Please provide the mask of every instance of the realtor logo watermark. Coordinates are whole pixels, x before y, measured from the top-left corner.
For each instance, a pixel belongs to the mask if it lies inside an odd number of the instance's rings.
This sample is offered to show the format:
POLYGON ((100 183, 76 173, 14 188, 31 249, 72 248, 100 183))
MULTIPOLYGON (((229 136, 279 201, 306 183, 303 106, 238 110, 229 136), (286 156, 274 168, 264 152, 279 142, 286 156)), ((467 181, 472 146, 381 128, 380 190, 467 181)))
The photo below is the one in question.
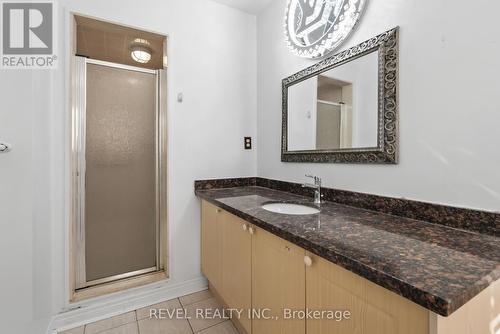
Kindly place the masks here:
POLYGON ((55 53, 55 14, 53 1, 35 2, 1 1, 2 15, 1 13, 2 27, 2 46, 0 67, 4 69, 47 69, 56 68, 57 62, 57 57, 55 53))

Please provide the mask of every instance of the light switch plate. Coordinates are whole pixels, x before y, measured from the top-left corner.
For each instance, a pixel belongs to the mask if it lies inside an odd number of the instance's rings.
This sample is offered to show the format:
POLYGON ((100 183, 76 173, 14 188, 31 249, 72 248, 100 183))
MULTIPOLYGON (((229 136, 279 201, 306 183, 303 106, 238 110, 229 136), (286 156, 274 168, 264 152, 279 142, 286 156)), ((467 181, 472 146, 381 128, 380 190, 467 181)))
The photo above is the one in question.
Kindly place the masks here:
POLYGON ((244 146, 245 150, 251 150, 252 148, 252 138, 250 137, 244 137, 244 146))

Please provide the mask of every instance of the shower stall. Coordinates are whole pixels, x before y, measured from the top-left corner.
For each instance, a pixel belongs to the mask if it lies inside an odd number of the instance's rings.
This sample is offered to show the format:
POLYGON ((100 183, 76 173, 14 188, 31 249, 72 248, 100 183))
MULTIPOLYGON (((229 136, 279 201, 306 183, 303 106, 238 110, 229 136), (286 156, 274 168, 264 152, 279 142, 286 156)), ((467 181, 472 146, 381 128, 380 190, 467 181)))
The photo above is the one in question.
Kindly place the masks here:
POLYGON ((166 79, 164 71, 119 64, 75 56, 74 62, 72 148, 73 158, 73 250, 74 292, 123 280, 140 277, 154 273, 165 272, 166 258, 166 116, 163 103, 166 79))

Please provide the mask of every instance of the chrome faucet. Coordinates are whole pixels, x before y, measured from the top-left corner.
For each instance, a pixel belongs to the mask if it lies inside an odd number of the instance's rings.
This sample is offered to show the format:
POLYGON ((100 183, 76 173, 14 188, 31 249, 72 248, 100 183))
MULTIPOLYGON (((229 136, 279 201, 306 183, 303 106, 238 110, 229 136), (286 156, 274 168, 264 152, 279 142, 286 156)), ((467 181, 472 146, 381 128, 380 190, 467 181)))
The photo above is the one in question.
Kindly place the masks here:
POLYGON ((321 205, 321 197, 322 199, 321 192, 321 178, 320 178, 316 176, 308 175, 306 174, 305 176, 314 180, 314 183, 305 183, 301 186, 315 189, 314 196, 314 204, 319 205, 317 206, 321 205))

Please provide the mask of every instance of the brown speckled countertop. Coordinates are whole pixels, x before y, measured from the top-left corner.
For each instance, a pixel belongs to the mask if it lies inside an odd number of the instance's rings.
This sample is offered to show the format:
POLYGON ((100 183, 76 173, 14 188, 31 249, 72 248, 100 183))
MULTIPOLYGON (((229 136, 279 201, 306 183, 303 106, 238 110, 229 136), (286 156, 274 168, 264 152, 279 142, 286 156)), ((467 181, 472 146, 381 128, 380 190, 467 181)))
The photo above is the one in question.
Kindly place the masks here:
POLYGON ((266 230, 408 299, 440 315, 447 316, 459 308, 500 277, 500 239, 495 237, 442 226, 425 222, 328 202, 322 205, 320 214, 296 216, 273 213, 260 208, 263 203, 271 201, 287 201, 312 202, 310 198, 261 187, 247 186, 231 188, 206 190, 195 190, 198 196, 266 230))

